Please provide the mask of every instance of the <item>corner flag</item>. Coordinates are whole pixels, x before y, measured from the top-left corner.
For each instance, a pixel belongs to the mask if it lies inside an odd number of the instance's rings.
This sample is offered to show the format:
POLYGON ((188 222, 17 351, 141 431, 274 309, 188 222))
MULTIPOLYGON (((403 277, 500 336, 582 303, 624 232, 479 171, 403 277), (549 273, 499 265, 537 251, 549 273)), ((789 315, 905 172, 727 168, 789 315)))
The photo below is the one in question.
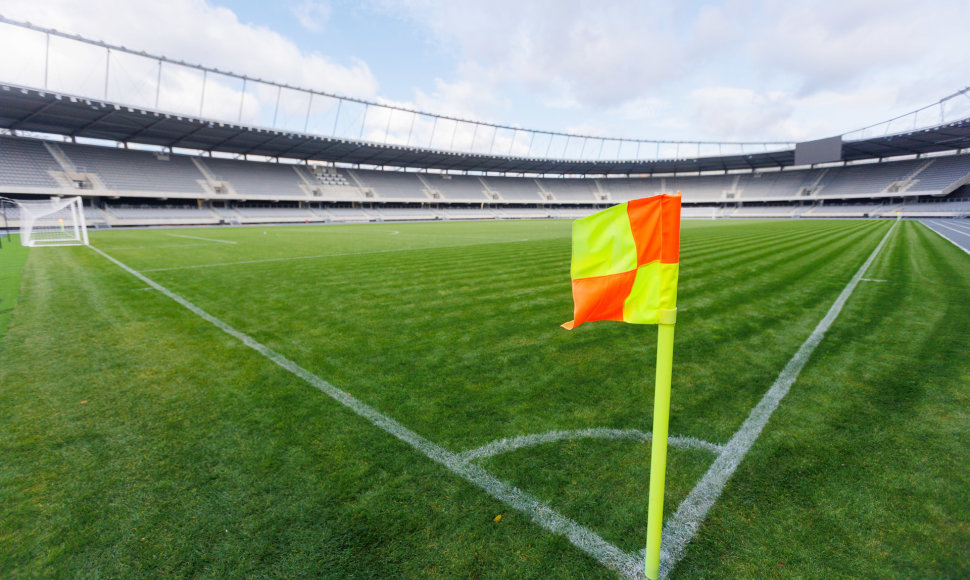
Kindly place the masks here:
POLYGON ((649 492, 645 573, 650 580, 658 580, 669 417, 674 329, 676 318, 676 293, 679 271, 679 244, 681 197, 661 195, 624 203, 573 222, 571 274, 574 303, 574 320, 561 325, 570 330, 587 321, 609 320, 658 325, 658 341, 649 492))
POLYGON ((679 263, 680 196, 661 195, 623 203, 574 222, 573 229, 571 274, 574 303, 574 320, 562 325, 570 330, 587 321, 610 320, 644 324, 658 324, 660 310, 675 310, 679 263))

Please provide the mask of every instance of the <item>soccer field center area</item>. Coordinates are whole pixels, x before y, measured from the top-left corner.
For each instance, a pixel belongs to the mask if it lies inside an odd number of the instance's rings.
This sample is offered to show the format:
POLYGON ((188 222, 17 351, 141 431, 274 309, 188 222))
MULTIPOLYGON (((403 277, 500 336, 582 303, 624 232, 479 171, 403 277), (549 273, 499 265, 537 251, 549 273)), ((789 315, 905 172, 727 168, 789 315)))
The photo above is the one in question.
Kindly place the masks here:
MULTIPOLYGON (((655 327, 601 321, 566 332, 559 325, 571 318, 569 220, 90 231, 90 246, 24 248, 6 237, 0 250, 0 452, 0 572, 5 578, 157 576, 387 578, 616 578, 642 575, 656 340, 655 327)), ((970 413, 970 255, 919 222, 879 220, 706 221, 683 222, 661 569, 665 577, 967 577, 970 573, 970 413)))

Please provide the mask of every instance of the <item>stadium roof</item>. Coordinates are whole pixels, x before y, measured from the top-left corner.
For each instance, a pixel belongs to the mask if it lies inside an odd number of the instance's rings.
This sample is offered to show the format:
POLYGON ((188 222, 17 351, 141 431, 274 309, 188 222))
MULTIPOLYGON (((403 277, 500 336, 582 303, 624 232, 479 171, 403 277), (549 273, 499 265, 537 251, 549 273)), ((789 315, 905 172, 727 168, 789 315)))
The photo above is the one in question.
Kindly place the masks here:
MULTIPOLYGON (((401 167, 458 171, 581 175, 681 173, 787 167, 794 165, 794 149, 722 156, 650 160, 589 160, 533 158, 454 152, 376 143, 248 126, 144 109, 102 101, 11 85, 0 85, 0 128, 23 131, 234 154, 244 154, 360 165, 401 167)), ((930 128, 843 143, 843 162, 970 148, 970 117, 930 128)))

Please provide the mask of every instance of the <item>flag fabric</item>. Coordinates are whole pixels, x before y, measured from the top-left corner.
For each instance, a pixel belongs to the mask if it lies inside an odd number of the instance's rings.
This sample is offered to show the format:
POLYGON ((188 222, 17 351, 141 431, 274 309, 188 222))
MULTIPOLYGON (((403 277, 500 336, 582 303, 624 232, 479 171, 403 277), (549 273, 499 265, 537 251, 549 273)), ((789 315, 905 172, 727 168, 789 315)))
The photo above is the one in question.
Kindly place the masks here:
POLYGON ((562 325, 565 329, 572 329, 586 321, 611 320, 642 324, 658 324, 660 310, 675 310, 679 263, 680 214, 681 205, 680 195, 662 195, 626 202, 573 222, 571 272, 575 319, 562 325))

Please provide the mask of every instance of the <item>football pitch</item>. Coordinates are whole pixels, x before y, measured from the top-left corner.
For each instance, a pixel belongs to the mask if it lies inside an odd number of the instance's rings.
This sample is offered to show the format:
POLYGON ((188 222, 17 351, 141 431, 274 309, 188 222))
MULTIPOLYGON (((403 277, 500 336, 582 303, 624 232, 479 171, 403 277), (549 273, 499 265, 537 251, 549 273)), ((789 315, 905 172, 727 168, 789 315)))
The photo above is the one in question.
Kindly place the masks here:
MULTIPOLYGON (((4 240, 0 263, 0 577, 42 577, 613 578, 636 575, 644 549, 656 327, 600 321, 568 332, 558 326, 572 317, 569 270, 571 221, 510 221, 91 231, 91 246, 24 250, 4 240)), ((665 512, 665 571, 671 577, 968 577, 970 566, 970 256, 916 221, 685 221, 682 235, 665 512)))

